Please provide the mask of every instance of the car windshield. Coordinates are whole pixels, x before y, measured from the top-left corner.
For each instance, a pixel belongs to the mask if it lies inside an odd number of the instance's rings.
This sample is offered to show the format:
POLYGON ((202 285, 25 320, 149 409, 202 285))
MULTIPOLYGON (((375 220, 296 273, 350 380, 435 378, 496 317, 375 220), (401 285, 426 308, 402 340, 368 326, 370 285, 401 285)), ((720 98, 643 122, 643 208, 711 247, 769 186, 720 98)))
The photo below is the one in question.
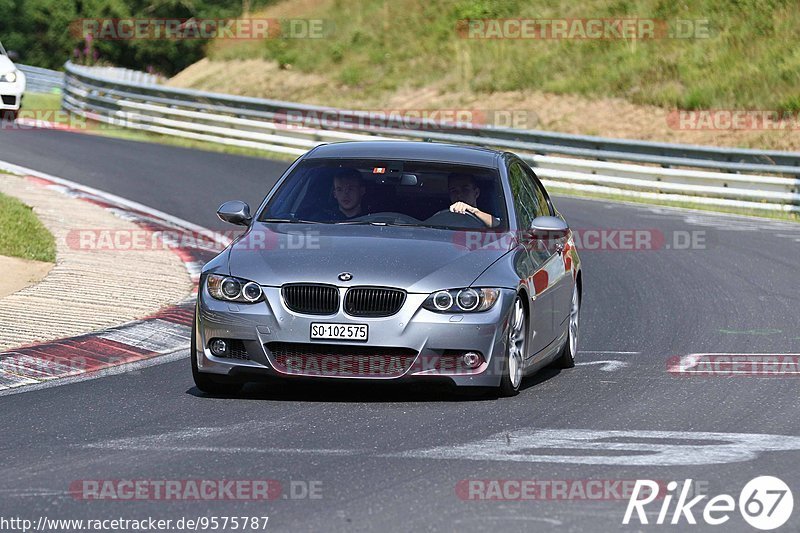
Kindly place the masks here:
POLYGON ((0 55, 7 55, 6 51, 3 46, 1 41, 0 44, 0 55))
POLYGON ((504 198, 497 170, 483 167, 414 161, 376 160, 309 159, 299 164, 272 197, 258 218, 263 222, 312 222, 334 224, 362 224, 415 226, 448 229, 491 229, 496 231, 506 229, 507 219, 504 198), (456 201, 468 205, 472 214, 451 212, 450 208, 456 201))

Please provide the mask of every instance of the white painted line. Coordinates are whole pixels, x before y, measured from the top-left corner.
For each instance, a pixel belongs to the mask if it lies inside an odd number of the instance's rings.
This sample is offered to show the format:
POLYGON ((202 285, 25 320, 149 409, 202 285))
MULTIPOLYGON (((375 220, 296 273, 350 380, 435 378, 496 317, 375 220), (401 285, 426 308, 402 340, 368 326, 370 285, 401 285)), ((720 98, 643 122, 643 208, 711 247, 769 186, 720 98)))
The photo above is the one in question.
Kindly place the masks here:
POLYGON ((609 354, 632 355, 637 355, 642 353, 638 351, 624 351, 602 350, 579 350, 578 353, 581 354, 609 354))
POLYGON ((575 363, 576 366, 603 365, 600 368, 601 371, 610 372, 617 371, 629 366, 629 363, 623 361, 613 360, 606 360, 604 361, 578 362, 575 363))
POLYGON ((474 525, 476 521, 494 521, 499 520, 522 521, 531 521, 542 522, 557 526, 563 525, 563 522, 556 519, 532 516, 507 516, 501 515, 499 516, 478 514, 474 517, 470 517, 469 524, 474 525))
POLYGON ((5 371, 0 371, 0 391, 11 389, 25 385, 36 383, 38 382, 33 379, 21 376, 5 371))
POLYGON ((199 445, 186 445, 152 444, 131 442, 129 443, 114 443, 82 444, 76 447, 84 448, 141 451, 168 452, 191 452, 232 453, 277 454, 283 455, 292 454, 306 454, 326 456, 344 456, 367 454, 367 450, 343 449, 333 449, 258 447, 242 447, 199 445))
POLYGON ((597 465, 642 466, 683 466, 734 463, 754 460, 765 452, 800 450, 800 437, 785 435, 667 431, 560 429, 546 429, 526 428, 497 434, 472 442, 438 446, 433 448, 381 455, 385 457, 398 457, 424 459, 464 460, 597 465))
POLYGON ((30 392, 43 389, 71 384, 125 373, 140 370, 149 367, 185 359, 189 357, 189 350, 186 349, 130 363, 126 363, 106 368, 86 374, 66 377, 28 385, 23 388, 0 389, 0 397, 7 395, 30 392))
POLYGON ((701 354, 691 354, 681 357, 681 358, 677 369, 673 369, 680 372, 684 372, 693 368, 698 365, 702 356, 701 354))
POLYGON ((158 353, 168 353, 178 349, 186 349, 190 342, 191 327, 159 319, 151 319, 138 323, 119 327, 102 332, 97 337, 114 341, 147 351, 158 353))

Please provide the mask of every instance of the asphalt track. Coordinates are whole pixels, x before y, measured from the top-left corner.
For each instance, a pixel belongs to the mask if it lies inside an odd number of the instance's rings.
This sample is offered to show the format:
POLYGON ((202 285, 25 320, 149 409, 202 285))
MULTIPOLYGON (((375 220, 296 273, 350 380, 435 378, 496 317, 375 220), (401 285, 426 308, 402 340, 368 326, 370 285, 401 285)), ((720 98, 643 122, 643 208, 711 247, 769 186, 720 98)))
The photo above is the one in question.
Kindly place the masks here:
MULTIPOLYGON (((194 389, 186 359, 114 376, 0 397, 0 517, 83 519, 269 516, 269 531, 461 531, 504 530, 614 531, 620 529, 627 501, 572 498, 519 501, 464 500, 463 480, 695 480, 711 494, 737 495, 747 481, 762 474, 780 476, 800 498, 800 419, 798 413, 800 376, 675 376, 666 370, 675 356, 699 353, 800 353, 800 226, 790 224, 559 197, 556 204, 576 229, 638 229, 664 236, 666 245, 657 250, 582 250, 585 289, 579 349, 583 365, 567 371, 546 370, 528 381, 518 397, 496 400, 464 398, 436 390, 346 385, 252 385, 238 398, 208 398, 194 389), (274 479, 281 482, 283 494, 273 501, 81 501, 68 492, 77 481, 84 480, 274 479), (292 498, 290 484, 321 483, 320 498, 292 498), (685 234, 702 236, 704 245, 688 249, 674 249, 685 234)), ((134 200, 201 225, 220 228, 213 214, 220 201, 238 198, 257 204, 286 163, 52 131, 0 131, 0 159, 53 174, 134 200)), ((697 530, 754 531, 735 511, 722 527, 630 525, 629 530, 697 530)), ((784 530, 798 531, 800 520, 797 508, 784 530)), ((654 503, 648 514, 653 521, 660 507, 654 503)))

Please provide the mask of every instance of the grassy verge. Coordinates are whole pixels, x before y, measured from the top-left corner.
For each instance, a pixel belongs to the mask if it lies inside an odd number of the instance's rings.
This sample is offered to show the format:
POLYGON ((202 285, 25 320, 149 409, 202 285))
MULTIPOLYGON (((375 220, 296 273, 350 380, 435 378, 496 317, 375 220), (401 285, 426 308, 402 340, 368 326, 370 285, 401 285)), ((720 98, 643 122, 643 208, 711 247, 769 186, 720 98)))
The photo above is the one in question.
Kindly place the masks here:
POLYGON ((41 261, 54 262, 56 257, 54 237, 38 219, 31 208, 18 200, 0 193, 0 255, 10 256, 41 261))
POLYGON ((213 42, 208 55, 213 60, 252 59, 276 60, 284 69, 325 75, 366 95, 393 91, 403 87, 436 86, 447 90, 464 89, 479 92, 534 90, 560 94, 619 97, 634 103, 684 109, 741 107, 785 110, 791 112, 800 111, 800 55, 797 43, 800 36, 800 14, 796 0, 695 0, 691 2, 668 2, 661 0, 586 0, 579 2, 553 2, 549 0, 451 0, 424 3, 417 0, 333 0, 305 3, 306 11, 296 16, 323 20, 334 30, 323 38, 267 39, 250 41, 223 39, 213 42), (587 19, 651 19, 663 33, 663 37, 632 39, 616 37, 602 39, 580 38, 580 32, 553 38, 464 38, 468 30, 459 31, 459 21, 481 19, 527 19, 543 21, 587 19))

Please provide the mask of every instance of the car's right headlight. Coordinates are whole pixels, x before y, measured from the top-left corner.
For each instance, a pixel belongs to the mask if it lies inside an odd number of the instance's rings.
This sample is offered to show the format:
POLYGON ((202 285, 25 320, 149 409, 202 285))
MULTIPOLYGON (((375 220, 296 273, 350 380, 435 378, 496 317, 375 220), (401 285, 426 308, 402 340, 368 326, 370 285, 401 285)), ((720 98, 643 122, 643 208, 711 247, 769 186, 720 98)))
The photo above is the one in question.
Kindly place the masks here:
POLYGON ((216 299, 224 301, 243 303, 256 303, 264 299, 263 291, 258 283, 231 276, 225 276, 214 274, 209 274, 206 279, 206 284, 209 294, 216 299))
POLYGON ((422 306, 426 309, 436 312, 447 313, 479 312, 491 309, 499 299, 500 289, 496 288, 463 288, 459 289, 441 290, 433 293, 426 299, 422 306))
POLYGON ((0 82, 4 82, 13 83, 17 80, 17 75, 16 71, 12 71, 4 74, 0 74, 0 82))

